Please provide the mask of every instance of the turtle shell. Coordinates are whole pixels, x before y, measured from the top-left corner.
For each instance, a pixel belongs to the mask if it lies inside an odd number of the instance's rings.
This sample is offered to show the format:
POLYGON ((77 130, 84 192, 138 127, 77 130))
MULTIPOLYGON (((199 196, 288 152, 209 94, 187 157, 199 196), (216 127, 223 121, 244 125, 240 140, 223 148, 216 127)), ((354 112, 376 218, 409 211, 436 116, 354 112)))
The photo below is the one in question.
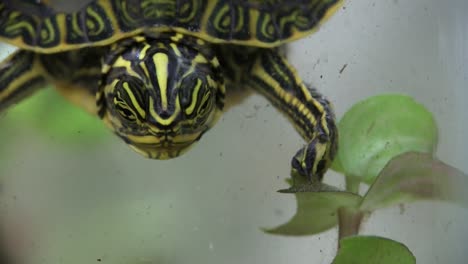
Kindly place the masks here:
POLYGON ((343 1, 339 0, 176 0, 93 0, 71 11, 56 10, 50 1, 24 0, 0 0, 0 40, 24 49, 45 53, 51 53, 93 46, 108 45, 121 39, 143 33, 149 34, 167 31, 173 31, 197 37, 213 43, 229 43, 261 47, 274 47, 305 36, 317 29, 320 24, 334 13, 343 1))

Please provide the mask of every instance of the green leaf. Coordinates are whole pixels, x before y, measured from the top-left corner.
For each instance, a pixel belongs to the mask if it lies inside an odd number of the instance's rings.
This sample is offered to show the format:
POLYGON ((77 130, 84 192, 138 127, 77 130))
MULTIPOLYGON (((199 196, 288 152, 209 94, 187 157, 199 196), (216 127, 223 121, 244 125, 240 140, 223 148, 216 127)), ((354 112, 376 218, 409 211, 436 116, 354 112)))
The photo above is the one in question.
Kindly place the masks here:
POLYGON ((284 193, 288 193, 309 192, 324 192, 329 191, 336 192, 341 191, 339 188, 323 183, 319 181, 310 181, 297 173, 292 172, 291 175, 292 179, 287 179, 286 181, 291 187, 287 189, 280 190, 277 192, 284 193))
POLYGON ((352 237, 347 237, 341 240, 340 248, 332 264, 413 264, 417 262, 414 256, 405 245, 396 241, 385 238, 374 236, 350 236, 352 237))
POLYGON ((338 125, 340 133, 339 148, 337 155, 337 163, 333 167, 348 176, 357 178, 366 183, 372 183, 387 162, 395 156, 408 151, 414 151, 432 153, 436 147, 437 139, 437 127, 432 115, 424 106, 416 102, 410 97, 402 95, 382 95, 369 98, 356 104, 343 116, 338 125))
POLYGON ((345 174, 346 173, 340 160, 340 156, 338 154, 333 161, 330 168, 335 171, 339 173, 345 174))
POLYGON ((468 208, 468 195, 466 191, 466 186, 468 186, 468 176, 461 171, 434 158, 431 154, 423 153, 409 152, 396 157, 389 162, 381 172, 379 176, 369 190, 364 198, 360 207, 363 210, 368 211, 418 199, 437 199, 459 203, 463 206, 468 208))
POLYGON ((316 191, 312 192, 300 192, 294 193, 297 200, 297 211, 290 221, 277 227, 270 229, 263 229, 266 233, 291 236, 301 236, 317 234, 327 230, 337 225, 338 219, 337 214, 337 210, 342 207, 357 207, 362 199, 359 195, 347 192, 337 191, 316 191))

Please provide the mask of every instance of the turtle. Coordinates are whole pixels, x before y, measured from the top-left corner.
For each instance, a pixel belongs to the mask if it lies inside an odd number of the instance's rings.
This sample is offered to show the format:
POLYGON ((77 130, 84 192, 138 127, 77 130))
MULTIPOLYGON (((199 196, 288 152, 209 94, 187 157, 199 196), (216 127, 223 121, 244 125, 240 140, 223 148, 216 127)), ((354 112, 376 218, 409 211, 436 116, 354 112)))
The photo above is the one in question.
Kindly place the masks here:
POLYGON ((17 51, 9 55, 0 65, 0 111, 4 111, 50 84, 65 98, 102 120, 111 131, 137 152, 150 159, 171 159, 182 155, 212 127, 229 107, 252 93, 263 95, 278 111, 286 116, 306 143, 292 156, 291 172, 311 181, 321 181, 334 158, 338 145, 338 134, 333 107, 330 101, 309 84, 305 83, 282 51, 286 44, 312 34, 341 7, 344 0, 91 0, 72 10, 59 10, 48 0, 0 0, 0 41, 18 47, 17 51))

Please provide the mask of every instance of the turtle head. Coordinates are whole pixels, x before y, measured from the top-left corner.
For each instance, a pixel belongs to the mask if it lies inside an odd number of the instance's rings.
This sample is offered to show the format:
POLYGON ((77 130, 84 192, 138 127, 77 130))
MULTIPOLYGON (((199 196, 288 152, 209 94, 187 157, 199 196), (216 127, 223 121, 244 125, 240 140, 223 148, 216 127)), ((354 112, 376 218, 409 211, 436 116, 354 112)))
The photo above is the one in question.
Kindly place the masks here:
POLYGON ((182 154, 210 128, 215 124, 219 117, 224 104, 224 96, 225 92, 217 58, 200 46, 203 42, 194 40, 193 46, 181 41, 181 36, 174 35, 170 38, 158 39, 134 38, 131 42, 118 43, 112 48, 109 57, 103 64, 103 78, 97 96, 97 100, 99 115, 111 129, 137 152, 149 158, 160 159, 168 159, 176 157, 182 154))

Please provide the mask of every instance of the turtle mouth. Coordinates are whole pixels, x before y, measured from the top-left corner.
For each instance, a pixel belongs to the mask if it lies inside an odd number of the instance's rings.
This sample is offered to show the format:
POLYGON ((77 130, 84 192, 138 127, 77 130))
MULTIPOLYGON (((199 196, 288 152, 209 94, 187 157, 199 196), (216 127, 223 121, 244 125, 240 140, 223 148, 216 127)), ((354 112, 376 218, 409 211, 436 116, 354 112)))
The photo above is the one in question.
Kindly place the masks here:
POLYGON ((165 140, 155 143, 144 143, 130 142, 129 144, 132 149, 142 155, 148 158, 155 159, 165 160, 175 158, 183 154, 193 145, 194 141, 179 142, 173 141, 165 140))
POLYGON ((148 158, 152 159, 165 160, 175 158, 187 152, 194 143, 198 141, 203 133, 199 132, 200 133, 180 134, 174 136, 167 133, 160 135, 149 134, 141 135, 134 135, 128 134, 124 135, 119 133, 116 134, 122 139, 136 152, 148 158))

